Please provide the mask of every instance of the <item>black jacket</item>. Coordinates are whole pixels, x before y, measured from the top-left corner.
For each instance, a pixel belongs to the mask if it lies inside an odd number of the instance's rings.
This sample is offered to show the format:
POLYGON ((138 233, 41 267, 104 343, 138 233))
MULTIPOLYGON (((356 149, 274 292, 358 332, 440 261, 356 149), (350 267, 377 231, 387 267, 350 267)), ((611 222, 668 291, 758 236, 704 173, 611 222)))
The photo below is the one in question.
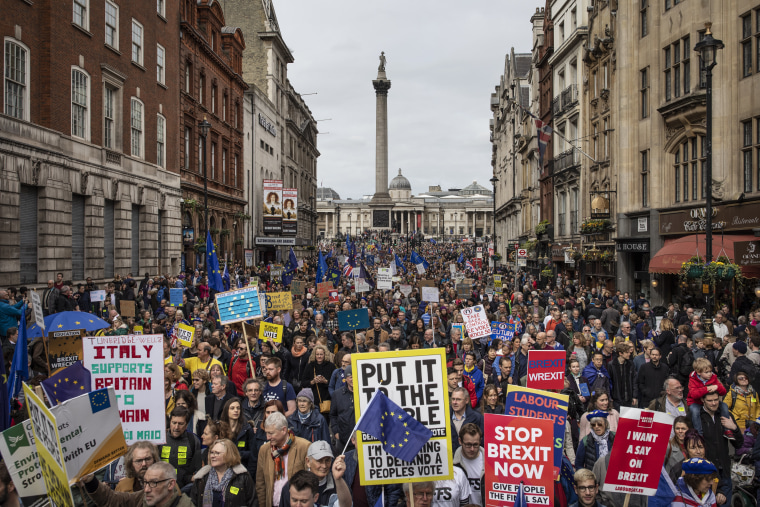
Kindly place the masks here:
MULTIPOLYGON (((729 441, 723 437, 723 427, 721 424, 719 411, 715 414, 714 418, 708 414, 703 407, 700 413, 705 443, 705 457, 718 466, 721 477, 730 477, 731 471, 731 459, 729 453, 729 441)), ((741 430, 737 430, 733 432, 736 439, 731 442, 735 449, 740 449, 743 445, 744 438, 741 430)), ((731 419, 736 422, 732 414, 731 419)))
POLYGON ((354 401, 354 393, 348 389, 349 388, 346 385, 333 392, 330 414, 330 430, 333 435, 339 434, 341 442, 345 445, 349 440, 350 436, 355 424, 354 401))
POLYGON ((182 434, 179 438, 175 438, 167 430, 166 439, 167 443, 159 446, 159 454, 162 460, 174 466, 177 474, 177 484, 181 488, 190 483, 193 473, 201 467, 201 446, 198 437, 188 431, 182 434), (183 458, 179 458, 180 449, 182 449, 183 458))
MULTIPOLYGON (((462 426, 469 423, 475 423, 482 431, 484 428, 484 420, 483 415, 471 408, 468 402, 465 408, 465 414, 462 426)), ((451 423, 452 437, 452 453, 455 453, 460 446, 458 434, 457 430, 453 422, 451 423)), ((453 417, 453 410, 450 410, 450 417, 453 417)))
POLYGON ((651 361, 642 365, 639 369, 637 383, 637 394, 639 401, 639 407, 647 407, 651 402, 662 394, 664 384, 670 375, 670 371, 667 365, 661 360, 656 368, 651 361))
MULTIPOLYGON (((225 507, 253 507, 256 502, 256 494, 253 480, 247 470, 243 465, 236 465, 233 469, 233 476, 227 485, 225 490, 223 499, 225 507)), ((190 494, 190 498, 196 506, 203 506, 203 497, 209 473, 217 473, 208 465, 199 470, 192 478, 193 482, 190 494)))
POLYGON ((611 396, 614 401, 621 404, 629 404, 635 396, 636 375, 636 371, 632 360, 627 360, 621 364, 616 357, 609 362, 607 366, 609 373, 612 386, 612 391, 611 396))

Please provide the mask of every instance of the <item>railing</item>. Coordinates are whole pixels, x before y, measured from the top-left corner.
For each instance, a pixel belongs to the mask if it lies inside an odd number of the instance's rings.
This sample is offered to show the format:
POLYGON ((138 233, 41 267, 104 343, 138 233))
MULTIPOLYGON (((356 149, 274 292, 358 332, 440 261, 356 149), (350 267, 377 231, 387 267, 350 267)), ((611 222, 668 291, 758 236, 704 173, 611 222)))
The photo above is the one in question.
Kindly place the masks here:
POLYGON ((555 172, 558 172, 568 168, 576 166, 580 164, 580 158, 578 152, 574 149, 570 149, 560 154, 553 159, 554 164, 553 168, 555 172))
POLYGON ((561 100, 559 96, 555 97, 552 101, 552 112, 554 116, 558 116, 562 113, 561 100))
POLYGON ((557 96, 552 101, 552 111, 555 116, 560 116, 578 103, 578 98, 577 85, 572 84, 566 88, 557 96))
POLYGON ((121 154, 117 152, 109 150, 106 150, 106 162, 109 163, 117 165, 121 165, 121 154))

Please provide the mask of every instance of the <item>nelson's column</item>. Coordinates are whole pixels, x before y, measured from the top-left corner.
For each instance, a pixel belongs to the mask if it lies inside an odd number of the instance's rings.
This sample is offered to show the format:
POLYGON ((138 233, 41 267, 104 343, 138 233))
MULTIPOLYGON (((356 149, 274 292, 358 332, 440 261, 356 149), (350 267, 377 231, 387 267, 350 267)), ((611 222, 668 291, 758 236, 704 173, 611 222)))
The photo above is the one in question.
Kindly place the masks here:
POLYGON ((387 78, 385 70, 386 59, 384 53, 381 52, 377 78, 372 82, 376 93, 376 189, 370 204, 372 211, 372 225, 374 229, 390 229, 390 212, 393 205, 388 189, 388 134, 387 103, 388 91, 391 86, 391 81, 387 78))

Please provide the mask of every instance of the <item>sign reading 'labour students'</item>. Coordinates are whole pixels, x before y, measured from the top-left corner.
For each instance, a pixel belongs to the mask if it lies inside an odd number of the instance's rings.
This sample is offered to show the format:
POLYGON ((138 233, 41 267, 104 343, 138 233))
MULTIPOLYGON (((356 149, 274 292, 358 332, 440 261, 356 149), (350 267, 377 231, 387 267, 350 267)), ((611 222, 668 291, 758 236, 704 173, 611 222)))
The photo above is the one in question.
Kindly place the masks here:
POLYGON ((527 387, 535 389, 552 390, 562 390, 564 387, 566 354, 565 350, 549 351, 530 350, 528 356, 527 383, 527 387))

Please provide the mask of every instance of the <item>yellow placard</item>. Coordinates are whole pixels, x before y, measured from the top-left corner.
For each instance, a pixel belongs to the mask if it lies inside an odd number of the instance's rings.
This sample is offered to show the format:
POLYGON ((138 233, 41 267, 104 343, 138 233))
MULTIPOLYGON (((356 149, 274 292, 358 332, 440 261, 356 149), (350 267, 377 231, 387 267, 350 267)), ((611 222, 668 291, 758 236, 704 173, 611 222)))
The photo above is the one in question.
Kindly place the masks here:
POLYGON ((177 325, 176 334, 179 342, 181 345, 188 348, 192 346, 193 338, 194 338, 195 328, 192 326, 181 323, 177 325))
POLYGON ((282 342, 284 328, 282 325, 265 322, 260 322, 259 327, 259 333, 258 338, 264 341, 272 340, 273 342, 280 343, 282 342))
POLYGON ((286 311, 292 309, 292 295, 290 291, 284 292, 266 293, 266 297, 267 311, 286 311))
POLYGON ((66 472, 64 455, 60 443, 60 438, 55 418, 42 401, 25 382, 23 386, 35 439, 35 443, 39 458, 41 471, 48 491, 48 495, 57 507, 74 507, 74 502, 69 486, 66 472))

